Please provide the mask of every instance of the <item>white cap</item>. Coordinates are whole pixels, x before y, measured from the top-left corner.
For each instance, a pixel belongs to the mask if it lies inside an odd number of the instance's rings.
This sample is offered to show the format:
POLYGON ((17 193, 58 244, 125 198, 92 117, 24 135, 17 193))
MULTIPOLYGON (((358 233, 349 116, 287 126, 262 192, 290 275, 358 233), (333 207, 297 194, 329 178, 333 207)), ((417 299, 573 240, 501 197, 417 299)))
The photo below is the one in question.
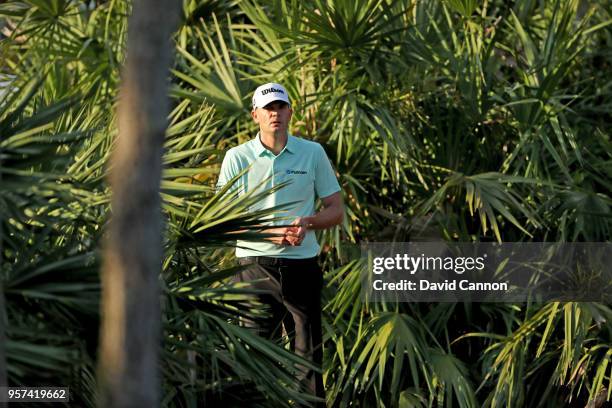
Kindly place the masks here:
POLYGON ((262 108, 268 104, 274 101, 281 101, 285 102, 290 105, 288 94, 285 88, 281 85, 277 83, 268 83, 258 87, 255 91, 253 95, 252 102, 252 109, 258 108, 262 108))

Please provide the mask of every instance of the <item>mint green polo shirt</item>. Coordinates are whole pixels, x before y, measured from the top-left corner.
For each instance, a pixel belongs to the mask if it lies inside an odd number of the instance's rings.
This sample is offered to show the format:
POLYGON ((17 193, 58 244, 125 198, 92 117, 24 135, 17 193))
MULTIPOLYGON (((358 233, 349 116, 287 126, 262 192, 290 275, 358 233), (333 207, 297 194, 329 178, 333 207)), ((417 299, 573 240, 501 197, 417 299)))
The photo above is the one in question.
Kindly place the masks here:
MULTIPOLYGON (((262 145, 258 134, 255 138, 228 151, 224 157, 217 186, 220 188, 250 165, 249 171, 238 180, 239 195, 246 192, 266 190, 288 180, 289 184, 273 193, 250 208, 251 211, 271 208, 276 206, 296 202, 289 207, 274 213, 272 217, 290 217, 289 219, 273 222, 262 220, 262 223, 273 225, 287 225, 298 217, 312 216, 315 212, 315 197, 324 198, 341 190, 327 155, 320 144, 290 135, 284 149, 276 156, 262 145)), ((300 246, 279 245, 269 242, 238 241, 236 252, 237 257, 256 256, 265 256, 298 259, 316 257, 320 250, 314 231, 308 231, 300 246)))

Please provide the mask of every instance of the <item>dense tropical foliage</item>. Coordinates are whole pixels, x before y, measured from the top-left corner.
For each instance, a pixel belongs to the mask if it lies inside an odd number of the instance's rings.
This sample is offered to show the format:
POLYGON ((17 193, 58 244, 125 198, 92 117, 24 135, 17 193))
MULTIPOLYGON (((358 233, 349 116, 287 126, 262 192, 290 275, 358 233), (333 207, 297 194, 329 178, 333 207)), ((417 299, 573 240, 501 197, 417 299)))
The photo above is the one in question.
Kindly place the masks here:
MULTIPOLYGON (((542 407, 582 406, 611 398, 612 310, 608 305, 588 303, 508 304, 401 304, 360 302, 360 241, 450 240, 455 241, 610 241, 612 225, 612 145, 610 139, 612 103, 612 1, 536 0, 530 1, 418 0, 183 0, 182 22, 174 37, 176 47, 171 96, 173 109, 167 134, 162 185, 166 255, 160 280, 163 290, 163 403, 172 406, 282 407, 307 397, 290 386, 295 365, 303 362, 282 345, 262 340, 237 324, 238 304, 247 303, 253 318, 262 312, 249 296, 250 288, 228 284, 237 267, 230 247, 237 230, 255 226, 260 215, 245 211, 256 197, 215 194, 214 183, 225 150, 252 137, 257 129, 248 116, 251 93, 257 84, 274 80, 286 85, 294 101, 293 134, 322 143, 336 168, 347 206, 344 226, 321 234, 327 286, 325 290, 325 376, 329 407, 380 407, 447 406, 542 407)), ((0 267, 7 324, 5 348, 10 385, 69 384, 79 406, 95 406, 95 371, 99 318, 99 247, 110 211, 105 174, 116 131, 115 112, 130 4, 127 0, 25 0, 0 3, 0 83, 0 267)), ((241 234, 257 235, 253 228, 241 234)))

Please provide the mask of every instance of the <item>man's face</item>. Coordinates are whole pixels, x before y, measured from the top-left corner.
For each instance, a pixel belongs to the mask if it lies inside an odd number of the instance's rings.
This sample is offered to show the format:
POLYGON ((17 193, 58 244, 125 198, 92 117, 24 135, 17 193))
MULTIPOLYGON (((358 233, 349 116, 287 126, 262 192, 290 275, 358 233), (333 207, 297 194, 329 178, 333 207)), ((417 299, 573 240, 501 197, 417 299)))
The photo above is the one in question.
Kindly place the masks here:
POLYGON ((280 101, 274 101, 261 108, 257 108, 251 112, 251 114, 255 122, 259 124, 261 133, 274 133, 275 135, 284 134, 287 132, 290 119, 292 115, 292 110, 287 103, 280 101))

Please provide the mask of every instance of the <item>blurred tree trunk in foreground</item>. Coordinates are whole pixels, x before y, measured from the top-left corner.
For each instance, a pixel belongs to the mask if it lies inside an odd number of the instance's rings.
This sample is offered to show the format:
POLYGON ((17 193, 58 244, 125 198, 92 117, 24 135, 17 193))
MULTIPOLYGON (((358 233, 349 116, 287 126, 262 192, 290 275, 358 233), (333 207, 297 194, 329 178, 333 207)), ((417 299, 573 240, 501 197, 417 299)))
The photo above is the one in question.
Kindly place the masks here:
POLYGON ((134 0, 128 31, 127 56, 123 72, 118 113, 119 134, 110 164, 110 183, 112 191, 112 215, 105 247, 102 280, 103 287, 99 363, 99 405, 103 407, 159 407, 160 395, 160 381, 158 373, 158 354, 161 338, 161 320, 158 281, 162 257, 162 218, 159 192, 162 167, 162 152, 169 108, 167 93, 172 51, 170 38, 175 25, 179 4, 171 0, 134 0))

